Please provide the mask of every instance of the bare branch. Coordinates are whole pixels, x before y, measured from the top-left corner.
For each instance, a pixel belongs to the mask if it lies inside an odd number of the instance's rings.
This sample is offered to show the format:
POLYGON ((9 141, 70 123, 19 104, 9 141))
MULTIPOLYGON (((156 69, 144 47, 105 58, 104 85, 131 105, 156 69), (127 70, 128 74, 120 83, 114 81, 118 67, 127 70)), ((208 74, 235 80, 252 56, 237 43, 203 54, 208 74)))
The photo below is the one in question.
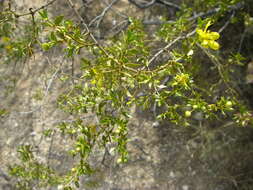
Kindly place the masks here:
POLYGON ((20 14, 18 14, 12 11, 14 13, 15 17, 20 17, 24 16, 33 15, 37 12, 51 5, 58 0, 52 0, 50 1, 46 4, 34 10, 31 8, 29 8, 29 12, 20 14))
MULTIPOLYGON (((206 12, 201 12, 197 14, 196 14, 188 19, 188 21, 193 21, 199 18, 204 18, 208 16, 212 15, 220 11, 220 8, 215 8, 206 12)), ((142 22, 144 23, 142 24, 149 25, 159 25, 167 23, 172 23, 170 24, 177 22, 173 20, 166 21, 156 20, 147 20, 142 22)), ((231 11, 235 11, 240 9, 243 8, 244 4, 242 3, 238 3, 238 4, 231 6, 228 7, 228 11, 230 12, 231 11)))
POLYGON ((139 8, 144 9, 149 7, 155 4, 156 2, 156 0, 151 0, 151 2, 147 3, 144 4, 144 3, 141 4, 136 2, 135 0, 128 0, 129 2, 133 4, 139 8))
POLYGON ((179 6, 176 4, 169 2, 165 0, 157 0, 157 3, 160 3, 170 7, 172 7, 178 10, 182 9, 179 7, 181 6, 179 6))
POLYGON ((129 25, 130 23, 128 18, 119 23, 117 25, 110 29, 109 33, 108 31, 109 35, 106 36, 108 37, 112 37, 117 35, 122 31, 126 29, 129 25), (112 33, 114 34, 111 34, 113 30, 114 31, 116 31, 112 33))
POLYGON ((241 36, 239 45, 238 50, 237 52, 240 53, 242 48, 243 43, 247 32, 247 29, 245 29, 241 36))
POLYGON ((168 44, 154 55, 149 61, 148 64, 149 67, 151 63, 161 54, 165 51, 167 50, 173 45, 180 40, 191 36, 196 32, 195 30, 189 33, 185 36, 180 36, 178 37, 168 44))
POLYGON ((222 26, 224 27, 220 28, 221 29, 217 32, 220 33, 229 25, 229 24, 231 20, 234 16, 235 15, 235 11, 233 11, 231 15, 224 25, 222 26))
POLYGON ((103 11, 103 12, 92 20, 89 24, 90 27, 93 23, 97 22, 96 28, 97 27, 98 28, 105 15, 112 7, 118 0, 113 0, 103 11))
MULTIPOLYGON (((222 9, 220 8, 215 8, 206 12, 203 12, 199 13, 188 19, 190 21, 195 20, 200 17, 202 18, 205 17, 212 15, 220 11, 222 9)), ((240 9, 244 6, 243 3, 237 3, 236 5, 230 6, 228 7, 228 11, 234 11, 240 9)))

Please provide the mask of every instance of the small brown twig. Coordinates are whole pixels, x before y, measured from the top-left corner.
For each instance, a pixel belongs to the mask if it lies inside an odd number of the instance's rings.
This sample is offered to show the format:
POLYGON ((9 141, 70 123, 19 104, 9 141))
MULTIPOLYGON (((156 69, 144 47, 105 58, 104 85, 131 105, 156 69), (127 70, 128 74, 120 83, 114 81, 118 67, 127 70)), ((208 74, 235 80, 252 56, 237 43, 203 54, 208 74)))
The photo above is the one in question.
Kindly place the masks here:
POLYGON ((52 0, 50 1, 46 4, 38 8, 33 10, 32 8, 29 8, 29 12, 25 13, 18 14, 13 11, 12 12, 14 13, 15 17, 18 17, 16 18, 30 15, 33 15, 39 11, 49 6, 55 2, 56 1, 58 0, 52 0))

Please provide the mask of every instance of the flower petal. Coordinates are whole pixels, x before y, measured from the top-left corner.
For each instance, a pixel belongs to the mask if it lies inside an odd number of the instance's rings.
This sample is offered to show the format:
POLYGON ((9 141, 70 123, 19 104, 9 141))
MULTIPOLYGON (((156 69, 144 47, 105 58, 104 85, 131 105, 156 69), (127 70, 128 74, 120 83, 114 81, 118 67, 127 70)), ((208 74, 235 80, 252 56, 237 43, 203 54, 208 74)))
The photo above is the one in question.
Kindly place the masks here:
POLYGON ((208 40, 208 45, 211 49, 216 50, 218 50, 220 47, 219 43, 215 42, 217 41, 210 40, 209 42, 208 40))
POLYGON ((208 34, 209 39, 211 40, 215 40, 219 39, 220 36, 219 33, 215 32, 212 32, 208 34))

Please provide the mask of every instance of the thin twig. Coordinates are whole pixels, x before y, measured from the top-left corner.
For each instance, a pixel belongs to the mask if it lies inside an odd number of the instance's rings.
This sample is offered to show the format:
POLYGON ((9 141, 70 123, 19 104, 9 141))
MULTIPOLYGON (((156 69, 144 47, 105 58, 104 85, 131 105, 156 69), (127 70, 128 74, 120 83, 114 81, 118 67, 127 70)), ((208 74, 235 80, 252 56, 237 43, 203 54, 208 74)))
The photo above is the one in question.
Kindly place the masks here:
MULTIPOLYGON (((185 36, 180 36, 178 37, 168 44, 154 55, 148 62, 148 66, 150 66, 151 63, 161 54, 166 51, 170 48, 177 42, 182 39, 188 38, 189 37, 193 35, 196 31, 194 29, 193 31, 189 33, 185 36)), ((143 67, 142 69, 144 69, 143 67)))
POLYGON ((239 47, 237 52, 240 53, 242 48, 243 42, 245 38, 247 31, 247 30, 246 28, 242 34, 241 38, 240 39, 239 47))
POLYGON ((144 9, 149 7, 155 4, 156 2, 156 0, 151 0, 150 2, 143 4, 138 3, 134 0, 128 0, 128 1, 136 6, 141 9, 144 9))
POLYGON ((94 22, 98 22, 97 23, 96 27, 98 28, 105 15, 112 7, 118 0, 113 0, 102 12, 102 13, 94 18, 89 24, 90 27, 94 22))
POLYGON ((105 50, 98 42, 94 36, 89 29, 87 24, 86 24, 84 20, 77 10, 76 10, 75 6, 72 1, 73 0, 67 0, 70 6, 73 10, 77 16, 79 20, 80 20, 82 25, 84 26, 87 33, 88 33, 92 40, 99 49, 108 56, 110 56, 105 50))
POLYGON ((31 8, 30 7, 29 12, 20 14, 18 14, 14 12, 13 12, 16 17, 20 17, 27 16, 33 14, 33 15, 37 12, 47 7, 52 4, 56 1, 58 0, 52 0, 50 1, 46 4, 34 10, 31 8))
POLYGON ((115 26, 109 31, 107 36, 106 37, 110 36, 108 37, 113 37, 117 35, 122 31, 124 30, 128 27, 130 23, 128 17, 127 19, 122 21, 122 22, 119 23, 115 26), (113 30, 117 29, 115 28, 119 28, 114 32, 112 33, 114 34, 111 34, 113 30), (122 27, 119 27, 120 26, 122 27))
POLYGON ((53 130, 50 143, 47 156, 47 166, 50 166, 50 159, 52 151, 53 144, 55 132, 55 130, 53 130))
POLYGON ((178 10, 181 10, 180 6, 177 5, 177 4, 169 2, 165 0, 157 0, 157 3, 160 3, 170 7, 172 7, 178 10))
POLYGON ((74 62, 74 58, 72 56, 71 61, 71 68, 72 82, 73 86, 75 83, 74 77, 75 73, 75 69, 74 66, 75 66, 74 62))
POLYGON ((223 32, 224 29, 229 25, 231 20, 234 16, 235 15, 235 11, 234 10, 229 18, 223 26, 224 27, 220 28, 221 29, 217 32, 219 33, 223 32))
MULTIPOLYGON (((47 96, 53 82, 56 77, 57 73, 60 71, 61 67, 59 67, 55 72, 50 79, 45 91, 43 99, 45 99, 47 96)), ((25 112, 19 112, 17 113, 24 114, 30 114, 39 110, 43 107, 43 102, 42 104, 38 106, 38 107, 33 110, 25 112)))
MULTIPOLYGON (((111 10, 119 16, 125 19, 129 17, 128 16, 118 10, 113 8, 112 6, 111 9, 111 10)), ((105 3, 108 7, 109 5, 109 3, 104 1, 102 2, 105 3)))
MULTIPOLYGON (((193 21, 199 18, 204 18, 208 16, 212 15, 220 11, 220 8, 215 8, 206 12, 201 12, 187 19, 189 21, 193 21)), ((164 23, 172 24, 176 22, 175 20, 164 21, 158 20, 147 20, 142 22, 144 23, 142 24, 149 25, 157 25, 166 24, 164 23)), ((240 9, 243 8, 244 4, 242 3, 237 3, 236 5, 230 6, 228 7, 228 11, 235 11, 240 9)))
POLYGON ((183 38, 181 37, 183 36, 180 36, 178 37, 168 44, 154 55, 148 62, 148 66, 149 65, 161 54, 165 51, 167 50, 178 41, 183 38))
POLYGON ((224 83, 231 92, 232 93, 236 96, 238 95, 238 93, 227 81, 223 73, 225 72, 222 69, 222 65, 219 60, 208 52, 208 50, 201 46, 201 45, 197 43, 197 46, 200 47, 200 48, 208 57, 213 63, 216 67, 221 78, 224 83))

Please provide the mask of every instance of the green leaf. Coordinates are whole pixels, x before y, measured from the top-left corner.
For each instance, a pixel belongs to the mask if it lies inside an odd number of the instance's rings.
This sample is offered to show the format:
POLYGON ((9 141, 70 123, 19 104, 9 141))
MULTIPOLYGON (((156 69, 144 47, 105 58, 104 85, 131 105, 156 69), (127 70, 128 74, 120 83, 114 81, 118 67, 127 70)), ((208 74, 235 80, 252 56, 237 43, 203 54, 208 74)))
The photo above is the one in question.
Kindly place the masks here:
POLYGON ((57 38, 54 32, 51 32, 50 35, 50 40, 53 41, 57 42, 57 38))
POLYGON ((48 50, 52 47, 54 47, 52 46, 56 43, 52 42, 47 42, 49 43, 44 43, 41 45, 43 50, 47 51, 48 50))
POLYGON ((48 43, 44 43, 40 46, 42 46, 42 49, 46 51, 50 48, 48 43))
POLYGON ((48 15, 47 10, 43 9, 42 11, 39 11, 40 16, 44 19, 47 20, 48 19, 48 15))
POLYGON ((64 16, 60 15, 62 16, 57 16, 54 21, 55 26, 56 25, 59 25, 63 20, 64 16))

